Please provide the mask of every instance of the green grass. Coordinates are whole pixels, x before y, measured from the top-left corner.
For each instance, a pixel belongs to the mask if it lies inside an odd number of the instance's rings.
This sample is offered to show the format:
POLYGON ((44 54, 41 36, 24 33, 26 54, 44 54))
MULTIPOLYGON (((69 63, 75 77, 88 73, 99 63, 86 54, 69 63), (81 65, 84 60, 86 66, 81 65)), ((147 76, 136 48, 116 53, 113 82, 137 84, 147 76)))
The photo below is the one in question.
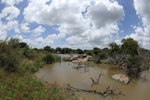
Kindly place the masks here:
POLYGON ((50 87, 47 86, 42 84, 41 82, 32 76, 33 75, 28 73, 24 74, 14 73, 9 73, 1 69, 0 70, 0 100, 76 100, 75 98, 73 99, 68 99, 64 93, 61 91, 63 90, 56 85, 53 85, 50 87))
POLYGON ((56 55, 49 52, 39 51, 37 51, 33 49, 28 47, 22 48, 20 48, 20 44, 18 39, 10 39, 12 40, 1 41, 0 44, 0 100, 77 100, 75 99, 68 99, 65 93, 63 93, 63 89, 62 89, 56 85, 52 85, 51 87, 46 86, 49 84, 45 84, 45 85, 34 77, 33 78, 33 73, 38 71, 41 67, 48 62, 49 63, 53 63, 57 61, 60 61, 60 57, 56 55))

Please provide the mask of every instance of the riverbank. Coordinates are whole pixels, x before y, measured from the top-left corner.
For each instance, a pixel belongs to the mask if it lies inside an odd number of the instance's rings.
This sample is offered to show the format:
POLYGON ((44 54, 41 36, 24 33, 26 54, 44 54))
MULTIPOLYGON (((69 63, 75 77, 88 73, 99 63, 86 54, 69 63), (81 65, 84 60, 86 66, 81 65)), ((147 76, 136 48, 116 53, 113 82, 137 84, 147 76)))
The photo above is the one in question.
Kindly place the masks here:
POLYGON ((2 100, 78 100, 74 98, 71 98, 69 99, 63 91, 59 86, 55 85, 44 84, 39 80, 37 79, 30 73, 21 74, 17 73, 8 73, 5 71, 1 69, 0 70, 0 99, 2 100))
POLYGON ((46 64, 49 64, 54 63, 58 61, 60 61, 60 57, 55 54, 48 51, 47 50, 37 49, 30 48, 26 43, 19 42, 19 40, 17 39, 9 39, 11 40, 1 41, 0 44, 0 100, 75 100, 71 98, 68 98, 61 88, 59 86, 55 85, 51 85, 51 87, 49 87, 49 84, 42 83, 41 81, 36 78, 33 74, 36 72, 46 64))

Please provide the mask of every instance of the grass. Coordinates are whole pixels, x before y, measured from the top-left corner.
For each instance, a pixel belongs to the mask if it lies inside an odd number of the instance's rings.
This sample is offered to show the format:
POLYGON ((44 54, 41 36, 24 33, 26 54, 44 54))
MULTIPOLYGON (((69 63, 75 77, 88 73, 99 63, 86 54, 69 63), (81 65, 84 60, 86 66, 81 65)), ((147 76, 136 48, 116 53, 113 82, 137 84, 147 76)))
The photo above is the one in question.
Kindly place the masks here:
POLYGON ((28 73, 24 74, 14 73, 9 73, 1 69, 0 70, 0 100, 78 100, 75 98, 71 99, 67 98, 65 94, 63 92, 61 88, 60 88, 56 85, 52 85, 50 86, 42 84, 41 82, 32 76, 32 74, 28 73))
POLYGON ((37 50, 37 51, 27 46, 23 48, 20 47, 20 44, 18 39, 10 39, 12 40, 1 41, 0 44, 0 100, 77 100, 75 99, 69 99, 63 91, 63 89, 62 89, 56 85, 51 85, 51 87, 50 88, 48 84, 44 84, 34 77, 33 78, 33 73, 38 71, 42 66, 48 62, 53 63, 57 61, 60 61, 60 57, 56 55, 49 52, 46 52, 42 50, 37 50))

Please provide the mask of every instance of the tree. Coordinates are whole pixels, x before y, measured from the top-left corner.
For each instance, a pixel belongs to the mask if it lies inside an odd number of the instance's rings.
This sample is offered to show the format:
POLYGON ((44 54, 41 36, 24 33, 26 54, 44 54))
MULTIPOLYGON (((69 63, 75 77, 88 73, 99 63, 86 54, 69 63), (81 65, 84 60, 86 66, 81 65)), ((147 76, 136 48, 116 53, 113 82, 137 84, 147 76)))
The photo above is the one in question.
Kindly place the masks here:
POLYGON ((96 55, 100 53, 101 51, 102 50, 96 47, 92 49, 94 50, 93 51, 94 55, 96 55))
POLYGON ((28 43, 22 42, 19 43, 20 46, 18 47, 23 48, 27 48, 30 47, 26 44, 28 43))
POLYGON ((120 50, 119 44, 118 46, 114 41, 113 43, 111 43, 109 44, 110 50, 110 55, 112 56, 116 56, 116 54, 119 54, 120 50))
POLYGON ((140 72, 142 71, 141 68, 142 60, 143 60, 140 56, 136 55, 137 56, 129 56, 127 62, 127 69, 128 75, 136 77, 139 77, 140 72))
POLYGON ((8 41, 6 41, 9 47, 10 46, 13 48, 19 48, 19 39, 16 38, 12 38, 8 41))
POLYGON ((6 71, 13 72, 17 71, 18 67, 19 67, 21 62, 22 62, 22 58, 19 47, 19 40, 17 39, 9 39, 11 40, 6 41, 8 40, 1 42, 0 43, 0 67, 6 70, 6 71))
POLYGON ((61 52, 62 50, 62 54, 67 54, 72 53, 72 49, 70 48, 62 48, 61 52))
POLYGON ((47 64, 52 64, 55 60, 52 54, 50 54, 46 55, 43 59, 43 61, 47 64))
POLYGON ((61 53, 61 48, 59 47, 57 47, 55 51, 57 52, 55 53, 61 53))
POLYGON ((54 51, 53 48, 52 48, 49 46, 45 46, 44 49, 45 51, 52 52, 54 51))
POLYGON ((121 48, 123 53, 133 55, 138 55, 138 50, 139 46, 137 41, 136 41, 131 38, 126 38, 128 39, 124 39, 122 40, 122 44, 121 48))
POLYGON ((76 50, 78 54, 83 54, 83 50, 79 49, 76 50))

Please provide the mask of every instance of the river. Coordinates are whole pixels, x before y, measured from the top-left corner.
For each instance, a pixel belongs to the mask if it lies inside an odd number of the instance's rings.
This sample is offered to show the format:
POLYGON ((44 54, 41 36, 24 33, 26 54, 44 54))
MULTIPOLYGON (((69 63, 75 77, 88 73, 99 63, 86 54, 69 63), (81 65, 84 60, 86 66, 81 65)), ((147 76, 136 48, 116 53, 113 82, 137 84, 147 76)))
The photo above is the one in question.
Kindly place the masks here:
MULTIPOLYGON (((62 86, 64 86, 67 84, 69 84, 74 87, 84 89, 95 89, 98 91, 102 91, 106 89, 109 85, 112 88, 116 89, 117 88, 122 91, 123 94, 126 94, 123 96, 118 96, 113 99, 114 100, 150 100, 150 81, 145 81, 141 80, 131 79, 131 81, 128 85, 124 84, 112 79, 111 76, 113 74, 120 73, 120 69, 119 71, 114 65, 100 64, 99 65, 92 63, 87 64, 87 66, 89 67, 76 69, 76 67, 77 65, 70 62, 63 62, 59 63, 56 63, 51 65, 47 65, 41 69, 35 75, 42 81, 46 81, 50 83, 56 83, 62 86), (91 87, 92 81, 90 80, 90 76, 91 77, 96 79, 100 73, 103 74, 98 85, 92 86, 91 87)), ((85 99, 82 100, 112 100, 112 97, 110 96, 105 98, 99 95, 82 92, 77 92, 74 94, 85 99)), ((146 77, 150 76, 150 72, 146 72, 146 77)))

